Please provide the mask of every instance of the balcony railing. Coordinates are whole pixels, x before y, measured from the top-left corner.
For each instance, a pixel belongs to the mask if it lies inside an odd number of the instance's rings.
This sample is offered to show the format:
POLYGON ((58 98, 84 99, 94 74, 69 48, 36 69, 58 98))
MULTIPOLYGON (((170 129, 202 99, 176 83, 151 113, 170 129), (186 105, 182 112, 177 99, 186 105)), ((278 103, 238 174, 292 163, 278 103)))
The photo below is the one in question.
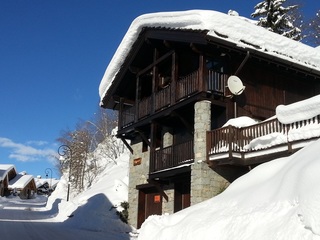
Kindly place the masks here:
POLYGON ((155 93, 155 110, 157 111, 161 109, 170 105, 171 101, 171 87, 172 86, 168 85, 159 91, 155 93))
POLYGON ((212 91, 221 95, 225 95, 226 85, 228 77, 228 75, 210 70, 208 72, 208 82, 207 80, 208 86, 208 90, 211 91, 212 91))
POLYGON ((138 113, 139 119, 147 116, 151 113, 151 97, 147 97, 143 99, 142 99, 139 103, 138 113))
POLYGON ((191 140, 184 143, 179 144, 156 150, 155 152, 151 153, 150 168, 150 173, 172 168, 185 164, 193 162, 194 158, 193 144, 193 140, 191 140))
POLYGON ((122 119, 119 123, 119 129, 125 128, 134 122, 146 117, 155 112, 163 109, 172 105, 181 100, 201 91, 211 91, 218 94, 223 95, 225 94, 225 90, 227 78, 226 74, 219 73, 209 70, 205 75, 203 80, 205 84, 200 84, 199 71, 197 70, 183 77, 180 77, 176 84, 175 91, 175 95, 173 91, 172 84, 165 86, 154 93, 154 97, 151 96, 145 97, 138 102, 138 107, 134 106, 127 108, 123 110, 118 114, 122 114, 122 119), (200 85, 204 85, 204 89, 200 89, 200 85), (135 117, 137 114, 138 118, 135 117), (136 113, 135 111, 139 111, 136 113))
POLYGON ((177 100, 179 100, 188 96, 189 96, 194 93, 199 91, 199 72, 197 71, 194 72, 186 76, 180 78, 177 82, 177 100))
POLYGON ((134 107, 131 106, 127 108, 122 111, 122 115, 120 124, 121 124, 122 127, 126 127, 134 122, 134 107))
POLYGON ((290 144, 300 141, 320 137, 320 114, 310 119, 305 120, 292 123, 293 124, 282 124, 276 118, 250 126, 241 128, 230 126, 207 132, 207 151, 208 157, 217 154, 228 153, 230 159, 234 153, 244 153, 262 150, 277 146, 277 145, 290 144))

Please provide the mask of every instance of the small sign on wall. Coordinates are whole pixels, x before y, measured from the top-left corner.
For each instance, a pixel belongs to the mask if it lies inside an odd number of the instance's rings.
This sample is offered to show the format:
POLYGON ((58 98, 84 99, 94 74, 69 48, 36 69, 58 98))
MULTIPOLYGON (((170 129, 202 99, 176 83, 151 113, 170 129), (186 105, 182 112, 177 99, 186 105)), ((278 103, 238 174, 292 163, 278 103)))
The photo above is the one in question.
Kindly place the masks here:
POLYGON ((141 158, 137 158, 133 160, 133 164, 134 166, 142 164, 141 163, 142 158, 141 160, 141 158))
POLYGON ((154 203, 160 203, 161 201, 161 196, 159 195, 155 195, 154 198, 154 203))

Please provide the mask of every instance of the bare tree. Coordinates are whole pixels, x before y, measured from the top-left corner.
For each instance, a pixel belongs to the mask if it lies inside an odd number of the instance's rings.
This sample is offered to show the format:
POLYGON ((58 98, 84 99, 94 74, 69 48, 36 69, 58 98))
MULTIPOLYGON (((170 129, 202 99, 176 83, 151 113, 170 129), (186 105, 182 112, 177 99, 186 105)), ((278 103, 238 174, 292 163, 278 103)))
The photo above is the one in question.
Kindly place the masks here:
POLYGON ((62 173, 69 173, 69 178, 73 189, 81 191, 93 182, 96 176, 100 174, 106 166, 110 163, 116 164, 116 160, 125 149, 122 143, 115 136, 114 128, 115 129, 117 125, 117 117, 110 112, 102 110, 99 110, 92 120, 83 121, 83 120, 78 123, 75 130, 67 130, 62 132, 61 137, 57 139, 58 142, 69 147, 72 153, 72 157, 68 160, 67 164, 61 165, 60 168, 62 173))
POLYGON ((87 155, 89 151, 89 147, 91 142, 90 134, 88 130, 79 124, 78 123, 76 130, 72 131, 64 131, 62 135, 58 140, 61 144, 66 145, 70 148, 71 152, 70 159, 68 159, 69 163, 61 166, 61 171, 64 172, 69 171, 71 184, 76 189, 80 191, 84 188, 84 179, 86 164, 87 155))

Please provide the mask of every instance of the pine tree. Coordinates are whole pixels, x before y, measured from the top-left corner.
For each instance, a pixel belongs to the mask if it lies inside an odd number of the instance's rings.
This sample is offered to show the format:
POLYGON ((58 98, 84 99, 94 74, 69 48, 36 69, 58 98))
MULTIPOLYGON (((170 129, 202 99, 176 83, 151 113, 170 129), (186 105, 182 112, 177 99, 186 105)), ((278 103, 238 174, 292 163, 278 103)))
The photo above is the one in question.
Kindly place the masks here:
POLYGON ((302 40, 301 31, 299 28, 294 26, 295 19, 296 19, 293 13, 293 10, 297 9, 299 5, 295 5, 284 7, 283 5, 287 0, 264 0, 256 5, 254 8, 256 10, 251 15, 253 18, 260 17, 258 21, 258 25, 263 27, 271 31, 287 37, 296 40, 302 40))
POLYGON ((309 24, 308 29, 308 42, 316 46, 320 46, 320 10, 318 10, 315 17, 312 18, 309 24))

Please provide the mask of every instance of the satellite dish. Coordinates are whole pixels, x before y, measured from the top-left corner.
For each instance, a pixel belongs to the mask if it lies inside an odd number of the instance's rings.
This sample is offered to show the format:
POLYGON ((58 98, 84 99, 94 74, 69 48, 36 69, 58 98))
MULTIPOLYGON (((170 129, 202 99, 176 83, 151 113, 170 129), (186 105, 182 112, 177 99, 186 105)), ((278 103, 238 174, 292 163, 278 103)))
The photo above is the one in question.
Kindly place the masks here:
POLYGON ((234 75, 233 75, 229 77, 227 82, 228 86, 228 87, 230 91, 233 95, 240 95, 245 89, 245 87, 242 82, 240 78, 234 75))

